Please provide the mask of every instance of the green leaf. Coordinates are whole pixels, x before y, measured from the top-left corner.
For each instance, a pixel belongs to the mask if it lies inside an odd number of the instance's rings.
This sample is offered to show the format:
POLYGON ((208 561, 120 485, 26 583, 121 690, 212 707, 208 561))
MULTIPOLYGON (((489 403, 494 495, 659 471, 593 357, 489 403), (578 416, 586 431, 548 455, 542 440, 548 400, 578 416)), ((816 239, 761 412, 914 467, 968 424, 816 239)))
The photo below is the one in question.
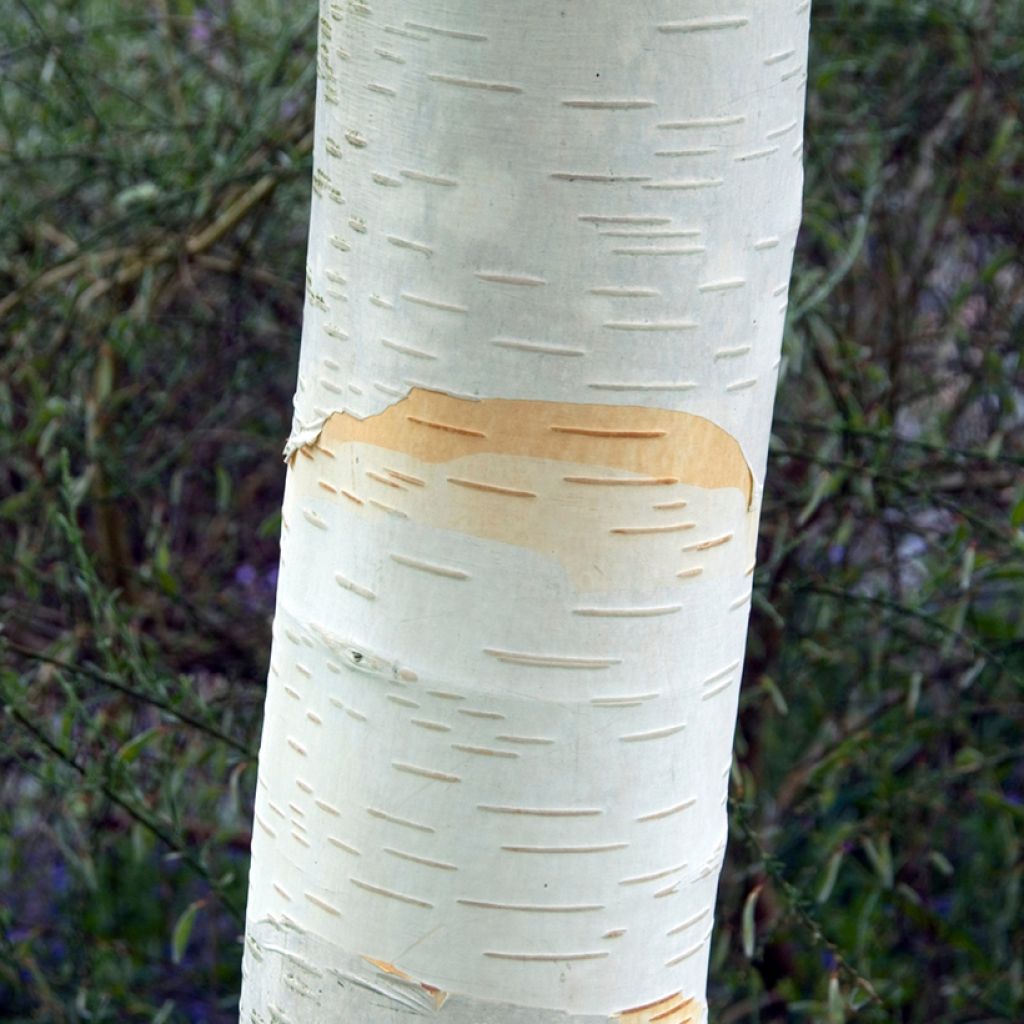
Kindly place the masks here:
POLYGON ((840 848, 834 852, 827 862, 824 877, 816 895, 816 903, 821 904, 826 902, 833 891, 844 855, 844 850, 840 848))
POLYGON ((954 760, 955 770, 957 774, 969 774, 979 770, 984 767, 985 760, 984 755, 981 751, 973 747, 968 746, 959 750, 955 756, 954 760))
POLYGON ((171 571, 172 560, 167 538, 163 537, 159 542, 154 554, 153 566, 155 578, 165 592, 170 595, 176 595, 178 591, 177 583, 171 571))
POLYGON ((149 741, 160 733, 160 727, 152 727, 135 736, 121 747, 116 755, 118 760, 125 764, 129 764, 135 761, 149 741))
POLYGON ((810 497, 797 518, 797 526, 802 527, 809 521, 822 501, 836 489, 839 479, 836 475, 827 470, 823 470, 817 476, 815 485, 810 497))
POLYGON ((843 997, 837 974, 832 974, 829 981, 828 990, 828 1024, 844 1024, 846 1016, 843 997))
POLYGON ((205 899, 200 899, 189 905, 177 920, 173 930, 171 942, 171 950, 172 962, 177 965, 181 963, 192 931, 197 913, 205 903, 205 899))
POLYGON ((1010 519, 1012 527, 1019 528, 1024 525, 1024 496, 1016 504, 1012 510, 1010 519))
POLYGON ((865 837, 862 841, 862 846, 876 873, 886 889, 891 889, 894 883, 894 874, 890 840, 888 834, 883 834, 876 841, 870 837, 865 837))
POLYGON ((762 888, 761 883, 752 889, 745 900, 742 915, 742 939, 743 951, 748 960, 753 960, 756 945, 756 922, 755 918, 757 902, 762 888))
POLYGON ((923 673, 919 671, 911 673, 906 700, 906 709, 908 717, 913 717, 915 713, 920 700, 923 677, 923 673))
POLYGON ((216 504, 219 512, 225 512, 229 507, 231 502, 232 488, 232 481, 229 473, 221 465, 217 465, 215 470, 216 488, 216 504))
POLYGON ((763 688, 768 694, 777 711, 784 716, 788 715, 789 710, 788 705, 783 694, 774 679, 766 675, 761 677, 761 684, 763 688))
POLYGON ((153 1018, 151 1024, 165 1024, 170 1018, 175 1008, 174 1000, 168 999, 162 1005, 153 1018))
POLYGON ((133 205, 149 203, 160 196, 160 191, 157 185, 152 182, 147 181, 138 183, 125 189, 114 198, 115 205, 125 210, 133 205))
POLYGON ((268 538, 275 537, 281 532, 281 516, 280 512, 274 512, 266 517, 260 524, 257 529, 257 535, 261 538, 268 538))

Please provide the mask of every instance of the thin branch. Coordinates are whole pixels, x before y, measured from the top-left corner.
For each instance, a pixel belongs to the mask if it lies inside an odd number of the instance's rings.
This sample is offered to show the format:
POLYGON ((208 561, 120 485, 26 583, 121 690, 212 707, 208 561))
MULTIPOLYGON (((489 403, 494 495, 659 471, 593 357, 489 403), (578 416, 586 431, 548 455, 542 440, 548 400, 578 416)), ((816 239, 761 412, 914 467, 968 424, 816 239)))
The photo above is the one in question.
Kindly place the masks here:
MULTIPOLYGON (((150 832, 173 851, 175 855, 206 881, 234 919, 240 924, 243 919, 241 911, 235 902, 213 878, 207 868, 192 854, 177 843, 172 835, 158 822, 113 790, 106 782, 100 781, 97 786, 104 796, 150 832)), ((45 731, 10 703, 5 705, 6 714, 33 737, 41 746, 87 781, 91 781, 86 767, 77 761, 73 755, 63 749, 48 736, 45 731)))
POLYGON ((11 640, 2 640, 0 646, 33 660, 51 665, 67 672, 83 676, 133 699, 163 711, 183 723, 225 744, 248 758, 255 758, 256 753, 244 744, 212 725, 176 708, 162 699, 133 688, 117 679, 90 666, 73 664, 45 654, 11 640))
POLYGON ((739 824, 745 840, 763 864, 766 873, 782 892, 789 909, 800 921, 810 934, 815 944, 828 950, 839 968, 867 993, 871 1000, 883 1009, 887 1008, 885 1002, 878 993, 872 982, 857 970, 848 960, 837 945, 826 936, 820 923, 807 907, 806 900, 798 889, 786 879, 782 872, 782 863, 764 848, 749 819, 749 806, 730 796, 729 804, 734 820, 739 824))

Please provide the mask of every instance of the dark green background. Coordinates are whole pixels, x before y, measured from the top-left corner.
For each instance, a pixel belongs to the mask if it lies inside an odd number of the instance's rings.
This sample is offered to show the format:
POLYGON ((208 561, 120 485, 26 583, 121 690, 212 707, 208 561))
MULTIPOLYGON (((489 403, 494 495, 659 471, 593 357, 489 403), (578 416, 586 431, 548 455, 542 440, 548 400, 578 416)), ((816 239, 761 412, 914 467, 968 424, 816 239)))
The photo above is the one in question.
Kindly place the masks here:
MULTIPOLYGON (((279 503, 303 297, 316 22, 313 0, 6 0, 0 20, 0 697, 0 1017, 2 1022, 232 1022, 236 1004, 254 771, 275 579, 279 503)), ((1024 5, 1017 0, 817 0, 814 7, 806 141, 807 184, 768 484, 732 790, 732 831, 712 955, 711 1013, 715 1024, 778 1021, 1019 1022, 1024 1019, 1024 934, 1021 896, 1024 826, 1024 429, 1024 157, 1020 121, 1024 81, 1024 5)))

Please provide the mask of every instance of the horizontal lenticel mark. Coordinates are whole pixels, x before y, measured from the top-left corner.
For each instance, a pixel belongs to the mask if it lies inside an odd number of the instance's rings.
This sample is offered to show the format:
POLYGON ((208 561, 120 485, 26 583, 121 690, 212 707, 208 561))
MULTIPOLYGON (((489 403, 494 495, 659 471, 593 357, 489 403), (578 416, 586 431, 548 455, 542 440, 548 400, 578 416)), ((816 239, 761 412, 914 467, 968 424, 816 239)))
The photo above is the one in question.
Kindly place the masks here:
POLYGON ((537 497, 535 492, 528 491, 482 482, 453 477, 448 477, 446 482, 460 487, 512 497, 529 498, 537 497))
POLYGON ((661 486, 679 484, 679 477, 656 477, 636 478, 602 477, 568 476, 563 478, 564 482, 584 485, 623 486, 661 486))
POLYGON ((661 429, 625 429, 593 428, 574 426, 551 425, 548 429, 555 432, 593 437, 639 439, 667 437, 668 431, 661 429))
POLYGON ((408 415, 405 417, 409 421, 429 428, 465 436, 483 438, 488 435, 480 431, 451 424, 428 420, 416 416, 408 415))

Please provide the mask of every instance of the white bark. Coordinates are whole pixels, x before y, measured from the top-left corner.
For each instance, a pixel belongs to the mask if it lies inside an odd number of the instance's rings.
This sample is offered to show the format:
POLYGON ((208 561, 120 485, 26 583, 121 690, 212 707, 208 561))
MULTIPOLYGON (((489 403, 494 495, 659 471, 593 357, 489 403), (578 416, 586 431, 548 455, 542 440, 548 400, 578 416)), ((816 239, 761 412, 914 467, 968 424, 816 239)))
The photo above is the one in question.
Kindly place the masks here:
POLYGON ((243 1022, 390 1022, 413 1012, 460 1024, 608 1020, 701 1024, 716 885, 726 843, 725 803, 762 482, 799 202, 808 5, 791 0, 520 0, 330 0, 323 2, 308 296, 285 501, 280 585, 256 808, 242 999, 243 1022))

